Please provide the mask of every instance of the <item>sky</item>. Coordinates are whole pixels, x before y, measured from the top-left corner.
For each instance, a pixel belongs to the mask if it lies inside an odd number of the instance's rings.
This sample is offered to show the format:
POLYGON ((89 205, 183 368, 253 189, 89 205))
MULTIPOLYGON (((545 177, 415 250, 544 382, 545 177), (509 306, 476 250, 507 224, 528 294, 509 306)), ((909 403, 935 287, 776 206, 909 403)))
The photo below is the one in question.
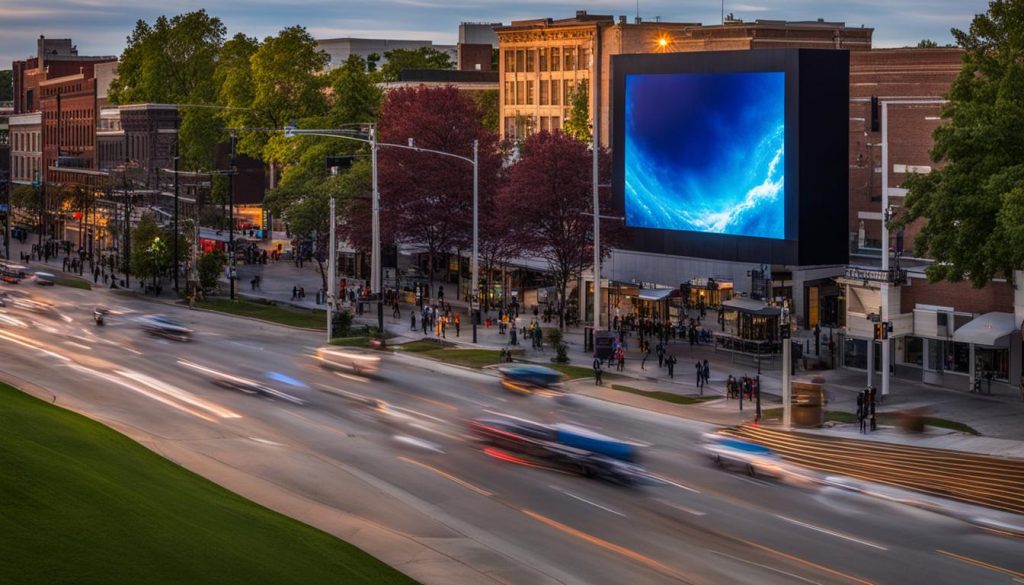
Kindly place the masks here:
MULTIPOLYGON (((239 31, 262 39, 286 26, 303 25, 317 38, 352 37, 432 40, 440 44, 455 44, 459 22, 503 22, 546 17, 567 19, 583 8, 591 13, 636 16, 638 4, 634 1, 586 0, 573 3, 544 0, 304 0, 218 0, 214 2, 183 0, 0 0, 0 69, 9 68, 11 61, 33 56, 37 37, 72 38, 82 55, 121 55, 126 38, 139 18, 151 22, 161 14, 171 15, 204 8, 222 19, 232 35, 239 31)), ((986 11, 988 0, 750 0, 736 1, 724 0, 724 11, 742 19, 811 20, 845 21, 848 26, 874 27, 874 47, 912 46, 924 37, 944 44, 952 42, 950 28, 967 29, 974 14, 986 11)), ((722 0, 640 0, 638 13, 646 20, 717 23, 721 20, 722 0)))

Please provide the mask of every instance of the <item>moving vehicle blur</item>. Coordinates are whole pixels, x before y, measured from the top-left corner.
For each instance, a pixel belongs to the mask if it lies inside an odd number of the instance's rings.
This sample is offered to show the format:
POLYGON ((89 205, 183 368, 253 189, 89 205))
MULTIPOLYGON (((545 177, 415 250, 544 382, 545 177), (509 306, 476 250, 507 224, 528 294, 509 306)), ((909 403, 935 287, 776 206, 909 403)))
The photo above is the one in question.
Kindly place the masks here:
POLYGON ((110 310, 105 307, 100 306, 95 308, 93 314, 95 323, 99 326, 103 326, 105 324, 105 320, 106 316, 110 314, 110 310))
POLYGON ((374 373, 379 370, 381 358, 379 352, 360 348, 329 346, 318 348, 314 353, 313 357, 320 362, 321 367, 332 369, 343 369, 362 374, 374 373))
POLYGON ((179 341, 189 341, 192 339, 193 331, 181 323, 166 316, 154 314, 155 315, 146 315, 138 318, 138 321, 144 331, 152 335, 179 341))
POLYGON ((778 478, 783 478, 786 474, 785 465, 778 454, 766 447, 752 442, 713 433, 703 435, 703 448, 710 456, 713 462, 723 467, 734 467, 742 469, 750 476, 761 475, 778 478))
POLYGON ((16 284, 22 279, 27 278, 28 274, 28 268, 25 266, 13 263, 9 261, 0 261, 0 280, 9 284, 16 284))
POLYGON ((264 382, 257 379, 258 375, 244 376, 225 371, 184 360, 179 360, 178 363, 203 373, 216 385, 227 389, 236 390, 248 394, 282 399, 292 403, 301 405, 306 402, 302 399, 277 389, 264 382))
POLYGON ((515 365, 499 367, 498 370, 502 377, 501 383, 504 388, 520 394, 529 394, 541 389, 554 390, 561 390, 561 373, 546 367, 532 364, 515 365))
POLYGON ((47 272, 36 272, 34 275, 34 279, 37 285, 42 286, 54 286, 56 282, 56 277, 54 274, 47 272))
POLYGON ((485 453, 498 459, 522 464, 545 466, 627 485, 634 485, 650 477, 637 462, 638 456, 637 445, 617 439, 577 426, 564 424, 548 425, 514 417, 499 416, 476 419, 470 422, 470 431, 480 441, 498 449, 486 448, 485 453))

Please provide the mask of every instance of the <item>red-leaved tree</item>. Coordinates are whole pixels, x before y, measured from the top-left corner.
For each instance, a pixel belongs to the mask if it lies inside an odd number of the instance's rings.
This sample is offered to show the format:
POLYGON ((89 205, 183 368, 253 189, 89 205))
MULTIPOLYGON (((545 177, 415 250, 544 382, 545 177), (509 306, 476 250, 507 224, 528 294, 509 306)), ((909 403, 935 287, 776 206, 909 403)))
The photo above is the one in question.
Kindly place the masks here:
MULTIPOLYGON (((382 230, 392 229, 396 241, 418 247, 428 255, 430 285, 433 290, 435 257, 471 245, 473 176, 473 166, 466 161, 446 156, 382 145, 378 152, 378 181, 381 200, 382 230)), ((472 141, 478 140, 480 202, 491 200, 496 188, 502 160, 497 147, 497 136, 484 128, 475 102, 453 86, 436 88, 402 88, 390 92, 382 105, 379 124, 379 142, 404 145, 412 138, 416 147, 446 152, 472 159, 472 141)))
MULTIPOLYGON (((564 326, 567 288, 570 281, 593 263, 592 212, 593 203, 592 154, 587 145, 559 131, 553 133, 541 132, 530 136, 521 145, 521 157, 509 170, 499 193, 500 203, 522 227, 522 242, 527 250, 546 260, 556 283, 557 307, 560 327, 564 326)), ((601 223, 601 241, 602 255, 621 238, 621 222, 608 220, 601 223)), ((607 150, 602 150, 599 155, 600 184, 609 184, 611 160, 607 150)), ((607 189, 603 189, 601 215, 608 214, 607 189)))

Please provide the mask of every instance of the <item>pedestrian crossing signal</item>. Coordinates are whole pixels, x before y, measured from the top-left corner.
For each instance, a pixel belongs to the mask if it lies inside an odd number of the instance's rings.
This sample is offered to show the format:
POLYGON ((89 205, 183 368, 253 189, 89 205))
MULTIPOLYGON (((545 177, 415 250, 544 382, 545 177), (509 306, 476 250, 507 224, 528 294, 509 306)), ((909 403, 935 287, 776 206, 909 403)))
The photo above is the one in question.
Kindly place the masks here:
POLYGON ((877 341, 884 340, 888 339, 890 330, 889 323, 873 323, 873 339, 877 341))

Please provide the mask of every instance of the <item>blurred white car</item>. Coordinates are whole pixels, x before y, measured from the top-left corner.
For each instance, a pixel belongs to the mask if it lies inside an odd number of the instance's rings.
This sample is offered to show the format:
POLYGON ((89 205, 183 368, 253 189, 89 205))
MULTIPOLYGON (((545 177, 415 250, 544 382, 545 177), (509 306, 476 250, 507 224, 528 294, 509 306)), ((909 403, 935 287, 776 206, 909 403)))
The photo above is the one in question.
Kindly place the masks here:
POLYGON ((777 453, 766 447, 745 440, 718 434, 709 433, 703 436, 703 446, 715 463, 723 467, 736 467, 741 469, 751 476, 760 475, 778 478, 784 477, 788 474, 786 465, 777 453))
POLYGON ((313 357, 319 362, 322 367, 333 369, 342 369, 351 371, 355 373, 376 373, 380 366, 381 357, 378 351, 352 347, 329 346, 316 349, 313 357))
POLYGON ((163 315, 147 315, 138 318, 138 322, 145 331, 150 334, 180 341, 190 341, 193 331, 181 323, 163 315))

